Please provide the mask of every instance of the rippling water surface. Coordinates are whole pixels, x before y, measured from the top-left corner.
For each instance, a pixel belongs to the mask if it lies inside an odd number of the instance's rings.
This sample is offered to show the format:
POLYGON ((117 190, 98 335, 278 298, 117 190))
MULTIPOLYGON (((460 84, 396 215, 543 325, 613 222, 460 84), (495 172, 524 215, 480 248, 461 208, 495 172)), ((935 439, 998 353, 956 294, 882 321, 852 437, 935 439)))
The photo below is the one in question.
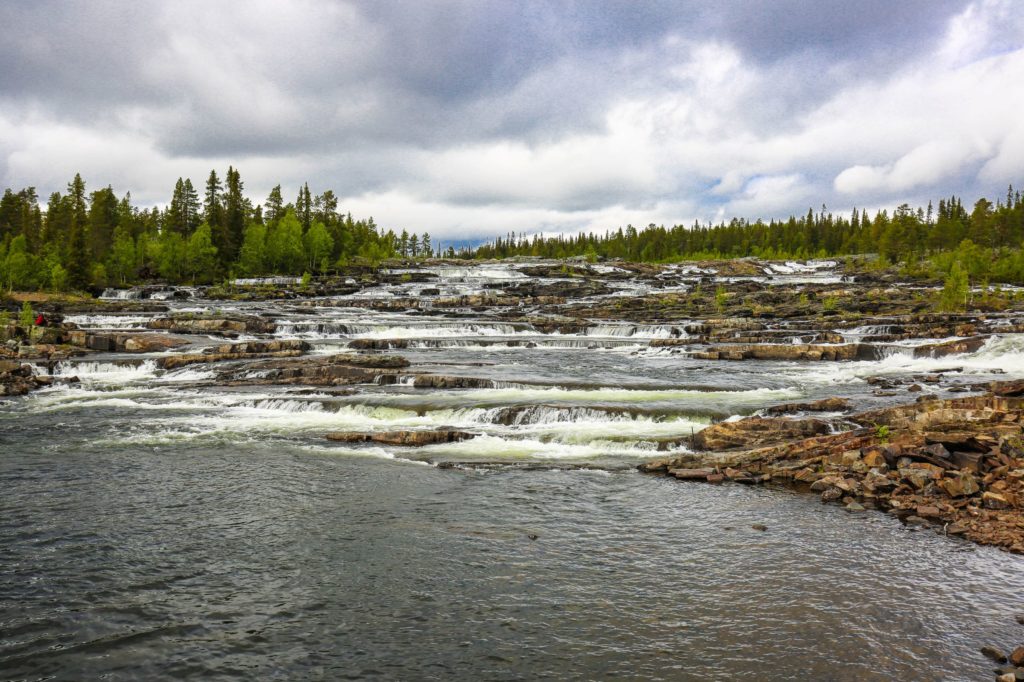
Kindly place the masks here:
MULTIPOLYGON (((160 372, 151 359, 103 356, 57 369, 83 381, 0 404, 0 679, 571 679, 974 680, 991 678, 991 666, 977 651, 982 644, 1017 644, 1022 635, 1012 616, 1024 609, 1024 560, 924 530, 914 531, 881 513, 854 514, 784 490, 690 484, 634 473, 634 464, 657 453, 657 441, 685 436, 714 420, 790 400, 843 394, 865 405, 878 404, 864 377, 930 371, 943 363, 901 354, 866 363, 705 363, 650 349, 633 332, 538 337, 537 346, 476 344, 480 338, 519 341, 531 331, 490 326, 487 320, 449 326, 377 313, 325 311, 323 317, 362 319, 360 329, 314 329, 311 312, 247 305, 293 323, 283 331, 323 343, 320 353, 343 350, 347 340, 368 334, 424 340, 401 352, 416 364, 502 381, 493 389, 424 391, 405 386, 366 386, 351 396, 263 387, 232 389, 209 385, 210 367, 160 372), (323 440, 325 431, 435 428, 446 424, 482 433, 475 441, 410 449, 336 445, 323 440), (586 464, 603 470, 438 469, 436 461, 586 464)), ((1024 343, 1010 335, 955 363, 975 377, 1024 367, 1024 343)), ((141 326, 146 316, 79 319, 96 327, 141 326)), ((473 284, 455 281, 443 284, 456 294, 473 284)))

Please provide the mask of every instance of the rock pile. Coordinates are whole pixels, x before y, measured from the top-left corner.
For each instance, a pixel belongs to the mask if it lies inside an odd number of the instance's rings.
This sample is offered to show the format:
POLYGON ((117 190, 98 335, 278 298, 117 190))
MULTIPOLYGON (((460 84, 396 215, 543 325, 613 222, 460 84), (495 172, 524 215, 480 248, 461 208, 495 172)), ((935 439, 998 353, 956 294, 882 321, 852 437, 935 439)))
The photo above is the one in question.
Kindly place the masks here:
POLYGON ((949 400, 922 400, 917 403, 854 415, 850 419, 861 426, 841 433, 818 435, 820 420, 775 420, 751 418, 709 427, 714 430, 696 444, 713 451, 753 445, 755 449, 693 454, 658 460, 640 466, 643 471, 664 473, 686 480, 747 483, 778 482, 792 484, 819 494, 823 502, 843 503, 851 512, 870 507, 886 510, 910 524, 934 524, 941 532, 1024 554, 1024 399, 990 395, 949 400), (769 434, 778 441, 789 435, 788 442, 760 447, 761 434, 769 434), (753 434, 750 441, 743 443, 744 434, 753 434))

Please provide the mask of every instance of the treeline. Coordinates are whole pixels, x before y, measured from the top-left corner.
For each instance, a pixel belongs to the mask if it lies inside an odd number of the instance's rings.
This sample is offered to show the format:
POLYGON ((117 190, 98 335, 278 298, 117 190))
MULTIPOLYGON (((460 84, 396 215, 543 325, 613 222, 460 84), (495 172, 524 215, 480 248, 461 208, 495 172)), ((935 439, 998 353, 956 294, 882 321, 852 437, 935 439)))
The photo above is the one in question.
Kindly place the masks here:
POLYGON ((982 197, 968 210, 956 195, 916 210, 904 203, 891 214, 884 209, 873 215, 855 208, 849 216, 838 216, 823 209, 783 221, 751 222, 739 218, 721 224, 664 227, 652 224, 641 231, 632 226, 598 235, 593 233, 549 237, 508 235, 464 253, 472 258, 502 258, 512 256, 608 258, 652 262, 756 256, 766 259, 799 259, 860 254, 878 254, 881 264, 901 263, 913 270, 934 268, 937 274, 947 273, 955 261, 974 277, 999 281, 1024 283, 1024 205, 1020 193, 1009 187, 1005 199, 994 203, 982 197))
MULTIPOLYGON (((34 188, 7 189, 0 200, 0 287, 11 289, 87 289, 160 279, 172 282, 208 283, 227 277, 326 273, 355 261, 375 264, 390 258, 418 258, 441 254, 428 235, 380 229, 371 218, 357 220, 339 210, 339 200, 331 189, 315 196, 305 184, 294 201, 286 203, 277 185, 262 204, 245 197, 240 173, 230 166, 223 180, 212 170, 201 195, 189 178, 177 180, 167 207, 140 208, 133 205, 129 194, 119 197, 110 186, 89 192, 79 174, 68 185, 65 193, 51 193, 44 209, 34 188)), ((532 256, 551 258, 582 257, 656 262, 753 256, 769 259, 795 259, 877 253, 881 264, 902 263, 905 269, 919 274, 945 275, 957 264, 973 279, 1024 284, 1024 205, 1019 191, 1009 188, 1003 201, 977 200, 968 210, 956 195, 917 210, 902 204, 892 213, 855 210, 848 216, 837 216, 823 208, 785 221, 751 222, 739 218, 713 225, 628 227, 609 232, 547 237, 511 234, 475 248, 447 249, 443 256, 475 259, 532 256)))
POLYGON ((166 208, 139 208, 132 204, 130 193, 119 198, 110 186, 89 192, 79 174, 68 184, 66 193, 53 192, 43 209, 33 186, 19 191, 7 189, 0 200, 0 286, 10 289, 87 289, 159 279, 175 282, 206 283, 233 276, 321 273, 358 259, 375 264, 387 258, 430 256, 434 248, 429 236, 381 230, 371 218, 357 220, 349 213, 340 213, 336 195, 330 189, 314 196, 306 183, 294 201, 286 203, 277 185, 262 205, 244 196, 240 173, 230 166, 223 181, 211 170, 201 197, 190 179, 178 179, 166 208))

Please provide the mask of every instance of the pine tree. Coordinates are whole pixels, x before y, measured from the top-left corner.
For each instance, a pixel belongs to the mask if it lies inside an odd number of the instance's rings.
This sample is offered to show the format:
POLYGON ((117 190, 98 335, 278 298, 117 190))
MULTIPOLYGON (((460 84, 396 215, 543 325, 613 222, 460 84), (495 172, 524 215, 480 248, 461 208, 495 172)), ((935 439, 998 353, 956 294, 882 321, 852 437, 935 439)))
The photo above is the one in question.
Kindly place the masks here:
POLYGON ((229 167, 226 178, 227 187, 224 199, 224 204, 226 227, 226 238, 223 250, 220 254, 221 261, 226 265, 236 259, 243 237, 243 231, 247 221, 247 203, 243 194, 243 185, 239 173, 236 169, 229 167))
POLYGON ((271 191, 264 205, 265 209, 264 218, 267 224, 273 223, 280 219, 283 215, 283 200, 280 185, 276 185, 271 191))
POLYGON ((307 182, 300 190, 296 203, 295 209, 296 215, 299 220, 302 227, 303 234, 308 231, 311 225, 312 217, 312 199, 307 182))
POLYGON ((68 186, 68 194, 66 198, 70 220, 70 231, 68 237, 66 262, 69 284, 75 289, 83 289, 88 286, 90 273, 90 258, 86 232, 88 228, 85 195, 85 184, 80 175, 76 174, 75 178, 68 186))

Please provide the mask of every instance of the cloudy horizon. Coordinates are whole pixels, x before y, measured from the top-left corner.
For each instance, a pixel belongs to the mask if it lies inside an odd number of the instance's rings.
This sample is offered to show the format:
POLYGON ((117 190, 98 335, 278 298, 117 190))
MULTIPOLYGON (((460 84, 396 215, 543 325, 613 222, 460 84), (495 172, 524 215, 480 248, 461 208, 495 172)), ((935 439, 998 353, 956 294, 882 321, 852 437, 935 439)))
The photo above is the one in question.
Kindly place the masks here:
POLYGON ((1001 198, 1008 184, 1024 183, 1024 13, 1009 0, 870 0, 844 4, 797 1, 706 2, 344 2, 308 0, 283 4, 266 1, 241 3, 1 2, 0 83, 0 185, 16 189, 34 185, 45 198, 80 171, 92 189, 109 184, 142 205, 165 205, 179 175, 201 186, 211 169, 239 168, 247 195, 260 203, 277 183, 291 200, 305 181, 314 193, 333 188, 341 208, 395 230, 426 231, 445 240, 484 239, 508 232, 545 233, 728 219, 785 218, 825 204, 832 210, 887 207, 949 196, 1001 198))

